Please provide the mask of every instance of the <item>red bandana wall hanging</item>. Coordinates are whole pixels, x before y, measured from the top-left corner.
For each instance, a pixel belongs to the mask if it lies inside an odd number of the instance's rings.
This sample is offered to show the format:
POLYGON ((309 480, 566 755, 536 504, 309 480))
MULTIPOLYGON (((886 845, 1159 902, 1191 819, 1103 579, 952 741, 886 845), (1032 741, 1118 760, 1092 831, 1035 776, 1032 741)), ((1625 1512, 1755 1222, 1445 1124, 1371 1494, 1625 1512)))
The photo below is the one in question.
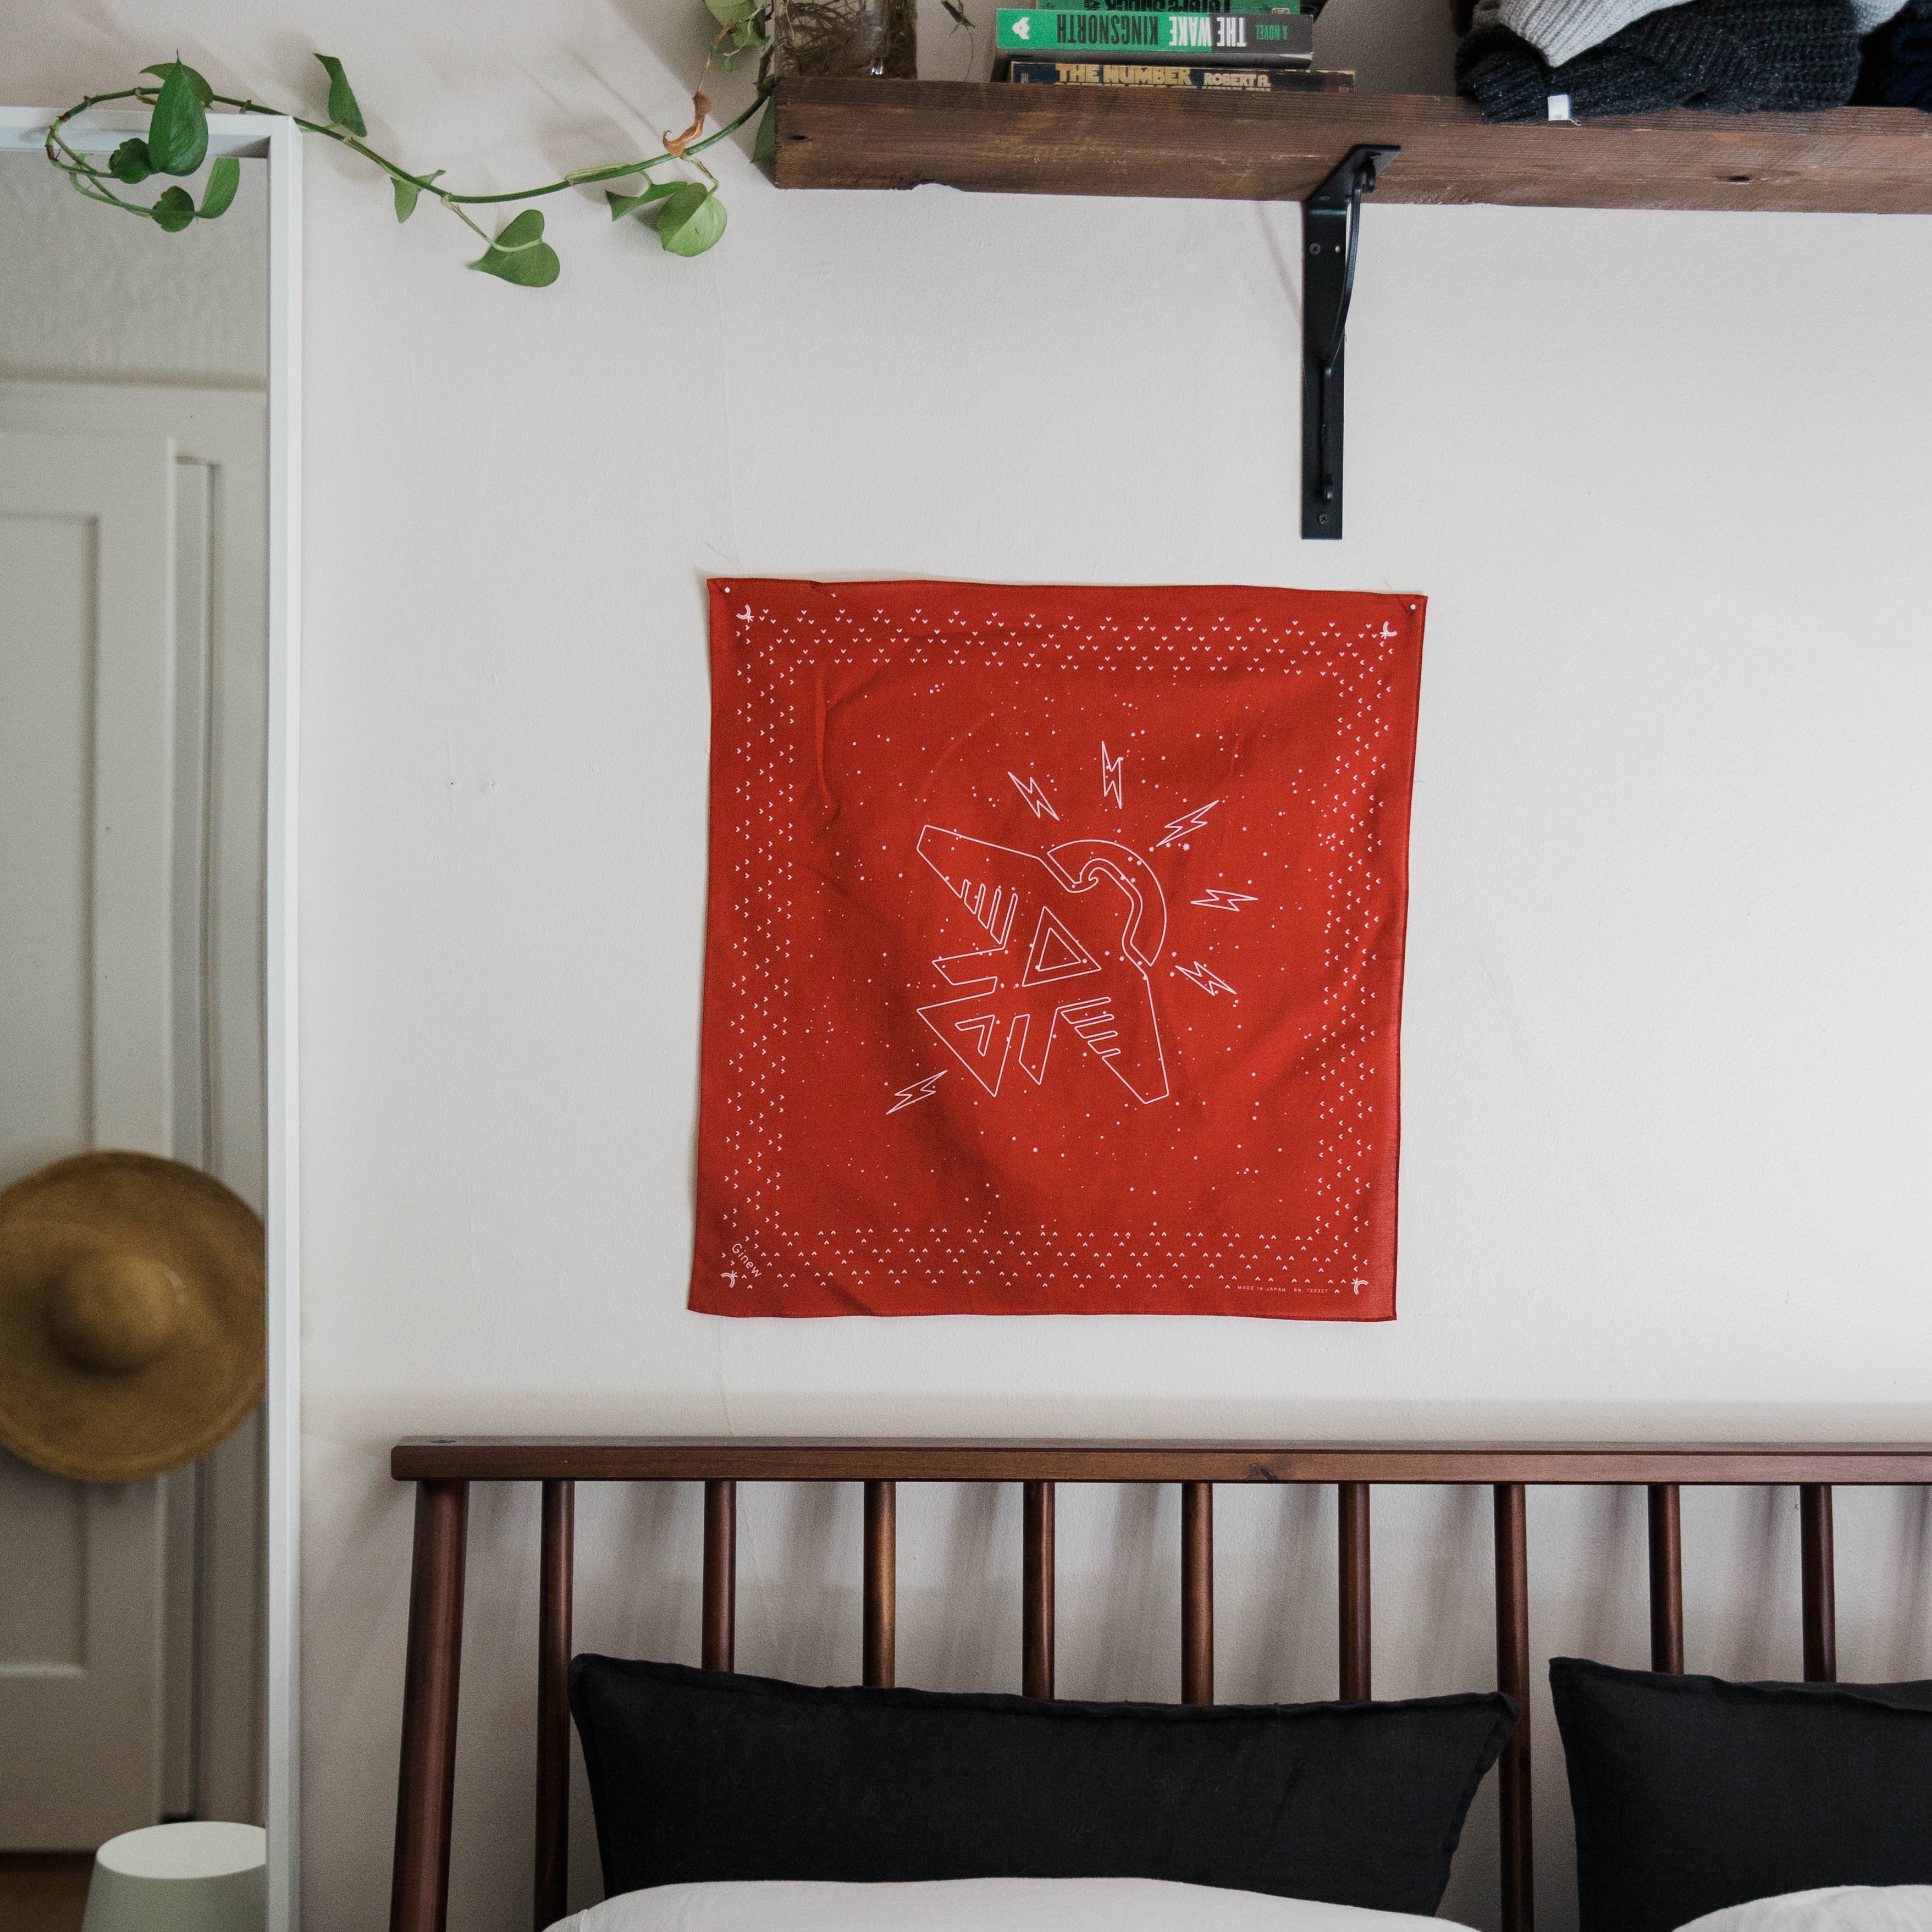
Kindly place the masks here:
POLYGON ((1394 1316, 1400 1032, 1409 801, 1424 613, 1419 597, 1235 588, 1091 589, 730 580, 710 586, 714 729, 694 1310, 733 1316, 1161 1312, 1373 1321, 1394 1316))

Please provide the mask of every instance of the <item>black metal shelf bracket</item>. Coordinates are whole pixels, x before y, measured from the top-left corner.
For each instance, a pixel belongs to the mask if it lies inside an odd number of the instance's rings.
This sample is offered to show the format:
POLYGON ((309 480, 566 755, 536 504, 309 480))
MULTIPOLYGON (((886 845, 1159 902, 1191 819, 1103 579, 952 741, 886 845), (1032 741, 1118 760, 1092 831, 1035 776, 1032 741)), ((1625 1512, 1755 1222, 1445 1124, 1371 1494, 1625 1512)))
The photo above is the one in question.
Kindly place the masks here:
POLYGON ((1393 145, 1358 145, 1302 205, 1304 274, 1303 293, 1304 350, 1302 398, 1302 536, 1304 539, 1336 539, 1342 535, 1343 350, 1359 242, 1362 196, 1374 190, 1381 168, 1401 149, 1393 145))

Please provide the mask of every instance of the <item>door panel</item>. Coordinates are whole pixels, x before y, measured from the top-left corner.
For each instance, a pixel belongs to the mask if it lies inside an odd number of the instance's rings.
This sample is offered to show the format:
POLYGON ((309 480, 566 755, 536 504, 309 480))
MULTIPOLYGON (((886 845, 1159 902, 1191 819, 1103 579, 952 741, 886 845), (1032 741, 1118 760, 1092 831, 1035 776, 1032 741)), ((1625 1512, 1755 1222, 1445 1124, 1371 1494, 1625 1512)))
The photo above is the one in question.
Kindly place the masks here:
POLYGON ((81 1486, 44 1474, 10 1456, 0 1456, 0 1520, 8 1526, 9 1548, 32 1551, 31 1562, 10 1562, 0 1568, 0 1671, 76 1672, 86 1666, 86 1496, 81 1486))
POLYGON ((160 1534, 158 1479, 119 1486, 66 1484, 0 1454, 0 1523, 4 1523, 16 1605, 25 1600, 28 1613, 4 1641, 9 1660, 0 1663, 0 1730, 8 1743, 0 1776, 0 1850, 88 1848, 158 1816, 160 1534))
MULTIPOLYGON (((0 1182, 91 1144, 168 1153, 172 1129, 170 866, 175 567, 174 446, 167 436, 106 437, 0 434, 0 1182)), ((159 1480, 112 1486, 65 1484, 0 1459, 0 1535, 10 1581, 0 1605, 0 1850, 86 1847, 159 1816, 164 1515, 159 1480)))
POLYGON ((92 1142, 86 947, 92 811, 90 794, 94 532, 92 518, 80 515, 31 517, 0 514, 0 880, 32 910, 0 920, 0 1186, 92 1142))

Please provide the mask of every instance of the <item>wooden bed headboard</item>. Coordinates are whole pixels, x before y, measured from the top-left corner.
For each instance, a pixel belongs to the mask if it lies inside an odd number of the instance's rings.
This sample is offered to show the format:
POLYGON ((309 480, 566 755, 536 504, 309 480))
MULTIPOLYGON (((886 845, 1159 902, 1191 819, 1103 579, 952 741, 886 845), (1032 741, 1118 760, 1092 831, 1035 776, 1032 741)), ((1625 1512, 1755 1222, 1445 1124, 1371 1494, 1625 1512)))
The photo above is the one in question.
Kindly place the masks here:
POLYGON ((1836 1678, 1831 1492, 1834 1486, 1932 1484, 1932 1448, 1924 1446, 1306 1444, 480 1438, 409 1439, 392 1450, 392 1477, 417 1485, 391 1932, 446 1932, 460 1675, 468 1485, 472 1482, 539 1482, 542 1490, 533 1924, 539 1932, 566 1912, 570 1755, 566 1678, 571 1654, 574 1485, 580 1481, 704 1483, 702 1665, 728 1671, 734 1664, 736 1483, 854 1482, 864 1484, 862 1682, 882 1687, 895 1682, 895 1484, 904 1482, 1014 1483, 1024 1486, 1022 1689, 1030 1697, 1054 1695, 1054 1503, 1056 1484, 1176 1484, 1182 1490, 1182 1700, 1214 1701, 1213 1489, 1216 1484, 1334 1484, 1339 1491, 1340 1697, 1370 1696, 1370 1492, 1374 1484, 1484 1485, 1493 1488, 1497 1683, 1525 1712, 1498 1765, 1504 1932, 1531 1932, 1532 1914, 1526 1486, 1640 1485, 1648 1488, 1652 1668, 1684 1670, 1679 1486, 1797 1486, 1801 1491, 1803 1675, 1811 1682, 1836 1678))

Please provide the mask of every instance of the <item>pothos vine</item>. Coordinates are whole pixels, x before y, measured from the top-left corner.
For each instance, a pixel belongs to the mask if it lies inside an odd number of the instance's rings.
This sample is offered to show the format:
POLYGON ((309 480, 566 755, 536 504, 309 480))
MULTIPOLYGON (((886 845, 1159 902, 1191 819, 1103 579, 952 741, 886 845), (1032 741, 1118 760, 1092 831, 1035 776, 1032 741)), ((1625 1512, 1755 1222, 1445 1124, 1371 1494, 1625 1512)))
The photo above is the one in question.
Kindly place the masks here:
MULTIPOLYGON (((613 220, 634 216, 652 224, 663 248, 676 255, 696 256, 711 248, 724 233, 727 217, 716 178, 699 156, 766 109, 754 146, 754 159, 770 158, 769 0, 705 0, 719 28, 710 53, 729 68, 741 53, 760 50, 758 92, 751 104, 729 123, 705 134, 712 104, 700 86, 693 94, 693 120, 681 134, 664 135, 662 153, 575 171, 532 188, 487 194, 461 194, 442 184, 446 170, 412 172, 369 146, 365 118, 339 58, 316 55, 328 80, 325 121, 286 114, 299 129, 334 140, 379 170, 391 182, 397 220, 406 222, 426 196, 461 220, 485 245, 470 268, 522 287, 543 287, 557 280, 561 263, 545 236, 543 212, 526 206, 493 235, 468 211, 530 202, 585 184, 644 179, 640 192, 606 191, 613 220)), ((82 196, 150 221, 171 234, 220 217, 233 202, 241 181, 238 161, 220 156, 210 166, 200 202, 181 184, 164 187, 152 203, 130 199, 123 192, 160 175, 180 180, 198 173, 207 158, 209 109, 256 115, 284 115, 284 109, 215 92, 202 75, 178 58, 143 68, 154 80, 88 97, 58 116, 46 135, 45 153, 82 196), (75 148, 64 130, 78 116, 98 106, 132 100, 151 107, 147 134, 123 140, 101 166, 75 148)))

